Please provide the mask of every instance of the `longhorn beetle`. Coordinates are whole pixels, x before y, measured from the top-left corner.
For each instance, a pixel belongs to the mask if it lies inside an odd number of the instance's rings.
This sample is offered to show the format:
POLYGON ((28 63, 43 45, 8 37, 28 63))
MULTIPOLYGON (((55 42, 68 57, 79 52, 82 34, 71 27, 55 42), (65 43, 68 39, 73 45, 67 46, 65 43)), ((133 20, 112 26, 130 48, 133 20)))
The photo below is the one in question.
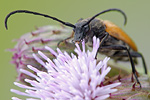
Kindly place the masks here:
POLYGON ((141 53, 139 53, 135 44, 129 36, 122 30, 116 25, 111 22, 106 20, 102 20, 97 18, 96 17, 104 13, 112 11, 116 11, 120 13, 124 16, 124 26, 127 22, 127 18, 125 14, 122 10, 115 8, 111 8, 113 9, 108 9, 101 12, 97 14, 90 18, 85 19, 81 19, 74 25, 70 23, 66 22, 63 21, 55 17, 50 16, 45 14, 37 13, 39 12, 34 12, 26 10, 17 10, 10 13, 6 16, 5 21, 5 25, 6 29, 8 29, 7 24, 8 18, 12 15, 18 13, 26 13, 43 16, 47 18, 49 18, 59 22, 62 23, 62 24, 73 28, 73 32, 71 36, 66 39, 68 39, 74 37, 73 41, 79 43, 84 39, 86 43, 92 43, 92 39, 94 35, 95 36, 100 39, 100 45, 99 50, 98 52, 102 53, 116 60, 125 61, 130 61, 132 69, 132 72, 135 77, 137 82, 140 86, 141 87, 140 81, 139 81, 136 73, 135 64, 137 56, 142 58, 143 65, 145 72, 146 75, 147 73, 147 69, 144 58, 141 53))

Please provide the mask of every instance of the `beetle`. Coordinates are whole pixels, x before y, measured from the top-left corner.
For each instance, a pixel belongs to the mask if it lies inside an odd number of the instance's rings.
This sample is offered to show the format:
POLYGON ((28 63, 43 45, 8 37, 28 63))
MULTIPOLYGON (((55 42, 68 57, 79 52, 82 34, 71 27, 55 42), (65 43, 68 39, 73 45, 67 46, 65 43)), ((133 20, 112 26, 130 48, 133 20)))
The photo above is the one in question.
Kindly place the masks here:
POLYGON ((104 13, 112 11, 116 11, 120 13, 124 16, 124 26, 127 22, 127 19, 126 14, 121 10, 116 8, 112 8, 110 9, 104 10, 90 18, 85 19, 81 19, 74 25, 68 22, 65 22, 55 17, 50 16, 45 14, 43 14, 36 12, 25 10, 17 10, 10 13, 6 16, 5 21, 5 25, 6 29, 8 29, 7 24, 8 18, 12 15, 18 13, 26 13, 43 16, 47 18, 49 18, 59 22, 62 23, 62 24, 73 28, 73 32, 71 36, 64 40, 74 37, 73 41, 79 43, 84 39, 86 43, 88 43, 91 47, 93 35, 100 39, 100 46, 98 52, 99 52, 108 56, 116 60, 116 61, 120 60, 121 61, 130 61, 132 69, 132 72, 138 84, 141 86, 139 79, 138 79, 135 67, 136 58, 139 57, 142 59, 145 74, 147 74, 147 69, 146 64, 144 58, 142 54, 138 52, 138 50, 135 44, 129 36, 120 28, 116 25, 111 22, 106 20, 102 20, 96 17, 104 13))

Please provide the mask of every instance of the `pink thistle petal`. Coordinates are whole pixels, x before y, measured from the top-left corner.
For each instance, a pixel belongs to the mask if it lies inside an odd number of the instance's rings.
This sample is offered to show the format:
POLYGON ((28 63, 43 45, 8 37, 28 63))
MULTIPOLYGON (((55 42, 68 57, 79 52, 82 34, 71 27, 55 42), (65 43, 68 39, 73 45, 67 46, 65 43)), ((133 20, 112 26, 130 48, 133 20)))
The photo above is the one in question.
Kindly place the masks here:
POLYGON ((33 56, 37 62, 38 62, 42 65, 45 66, 45 63, 38 57, 34 54, 33 55, 33 56))
POLYGON ((57 54, 54 50, 47 46, 45 46, 45 49, 49 50, 50 54, 51 52, 56 58, 57 56, 57 54))
POLYGON ((25 74, 34 78, 39 78, 37 76, 30 72, 26 70, 22 69, 20 69, 20 73, 21 72, 25 74))
POLYGON ((40 51, 38 51, 38 54, 43 58, 46 60, 49 59, 45 54, 40 51))
POLYGON ((30 89, 34 90, 35 88, 25 85, 22 84, 17 82, 14 82, 15 85, 22 88, 29 89, 30 89))
POLYGON ((27 65, 28 68, 33 71, 37 73, 40 72, 37 68, 30 66, 32 65, 27 65))
POLYGON ((19 95, 28 96, 29 96, 29 94, 19 91, 20 90, 11 89, 10 91, 19 95))

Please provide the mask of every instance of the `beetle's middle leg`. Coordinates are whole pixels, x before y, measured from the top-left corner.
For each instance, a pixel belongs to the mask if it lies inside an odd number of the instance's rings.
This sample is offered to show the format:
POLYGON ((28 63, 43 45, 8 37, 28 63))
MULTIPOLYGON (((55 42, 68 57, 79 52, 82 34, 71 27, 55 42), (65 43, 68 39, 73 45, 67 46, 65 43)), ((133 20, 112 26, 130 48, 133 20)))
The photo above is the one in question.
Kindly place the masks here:
POLYGON ((132 70, 132 72, 135 77, 137 82, 140 86, 141 88, 141 84, 137 76, 135 66, 130 52, 129 51, 129 50, 126 46, 122 45, 111 45, 109 46, 101 46, 100 49, 104 49, 115 50, 126 50, 131 64, 132 70))

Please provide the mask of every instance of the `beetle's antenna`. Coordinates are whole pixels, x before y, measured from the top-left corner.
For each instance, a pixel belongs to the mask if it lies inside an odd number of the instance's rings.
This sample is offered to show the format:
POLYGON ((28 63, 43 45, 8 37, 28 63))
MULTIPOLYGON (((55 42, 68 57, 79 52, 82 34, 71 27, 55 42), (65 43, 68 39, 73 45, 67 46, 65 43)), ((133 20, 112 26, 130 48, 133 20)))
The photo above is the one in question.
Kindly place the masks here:
POLYGON ((60 20, 55 17, 50 16, 45 14, 37 13, 39 12, 34 12, 26 10, 18 10, 14 11, 8 14, 5 19, 5 28, 8 29, 7 22, 9 17, 14 14, 19 13, 29 13, 30 14, 43 16, 47 18, 50 18, 63 24, 67 26, 75 28, 75 25, 71 24, 72 23, 65 22, 60 20))
POLYGON ((125 13, 121 10, 116 8, 111 8, 113 9, 108 9, 101 12, 93 16, 88 22, 83 25, 84 26, 90 23, 93 19, 102 14, 108 12, 113 11, 117 11, 121 13, 124 17, 124 25, 126 25, 127 21, 127 17, 125 13))

